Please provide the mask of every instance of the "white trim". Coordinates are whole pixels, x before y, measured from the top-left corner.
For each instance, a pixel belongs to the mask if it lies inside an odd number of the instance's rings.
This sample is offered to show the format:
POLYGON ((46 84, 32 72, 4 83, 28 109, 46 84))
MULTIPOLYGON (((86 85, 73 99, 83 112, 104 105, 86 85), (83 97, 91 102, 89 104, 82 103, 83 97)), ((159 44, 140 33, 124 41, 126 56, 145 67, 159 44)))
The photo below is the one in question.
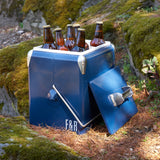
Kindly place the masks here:
POLYGON ((41 47, 43 46, 38 46, 33 48, 34 51, 40 51, 44 52, 57 53, 63 54, 76 55, 85 55, 94 51, 100 48, 105 48, 111 45, 110 41, 105 41, 105 43, 96 47, 94 47, 90 46, 90 41, 92 40, 86 40, 86 42, 87 42, 89 46, 89 50, 87 50, 83 52, 68 51, 57 50, 51 49, 46 49, 41 47))
POLYGON ((27 58, 27 67, 29 67, 30 62, 33 51, 34 50, 30 50, 28 53, 27 58))

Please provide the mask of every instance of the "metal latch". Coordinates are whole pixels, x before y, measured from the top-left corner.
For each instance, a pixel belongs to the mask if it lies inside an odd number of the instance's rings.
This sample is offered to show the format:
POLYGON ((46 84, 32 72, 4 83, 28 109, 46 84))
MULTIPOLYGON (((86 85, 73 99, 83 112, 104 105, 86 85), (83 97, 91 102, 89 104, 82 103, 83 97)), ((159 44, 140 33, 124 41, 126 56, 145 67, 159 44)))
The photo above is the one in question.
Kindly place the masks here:
POLYGON ((122 90, 125 92, 121 93, 114 93, 109 95, 109 98, 112 102, 115 107, 121 105, 127 98, 132 97, 133 93, 131 87, 127 86, 126 87, 122 87, 122 90))
POLYGON ((57 101, 58 97, 58 95, 54 89, 51 89, 48 94, 49 95, 47 95, 50 100, 57 101))

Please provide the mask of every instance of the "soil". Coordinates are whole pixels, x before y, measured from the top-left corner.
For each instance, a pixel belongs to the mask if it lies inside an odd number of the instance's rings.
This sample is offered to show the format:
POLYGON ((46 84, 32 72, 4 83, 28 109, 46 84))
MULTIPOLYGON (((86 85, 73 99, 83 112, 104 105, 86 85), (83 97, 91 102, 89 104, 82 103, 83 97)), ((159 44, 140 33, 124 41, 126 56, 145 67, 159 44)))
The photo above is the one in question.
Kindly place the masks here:
MULTIPOLYGON (((76 133, 69 131, 56 129, 48 126, 44 128, 37 126, 31 125, 27 125, 32 129, 39 133, 39 135, 45 136, 52 141, 56 141, 61 142, 69 146, 76 151, 82 156, 89 157, 93 160, 117 160, 121 159, 126 160, 134 160, 132 159, 140 160, 160 160, 160 125, 159 116, 155 116, 152 109, 153 105, 153 99, 146 101, 148 97, 147 96, 145 90, 141 90, 137 88, 135 84, 131 84, 132 89, 134 93, 133 97, 137 104, 138 112, 135 116, 131 118, 129 122, 128 122, 113 135, 109 135, 106 127, 103 121, 103 119, 99 119, 99 122, 95 125, 85 134, 81 135, 77 135, 76 133)), ((30 39, 36 36, 30 32, 17 32, 21 29, 17 25, 16 26, 1 28, 0 31, 0 48, 6 47, 6 46, 18 43, 25 40, 30 39)), ((119 39, 116 45, 121 47, 116 52, 116 61, 118 65, 123 65, 123 60, 127 53, 125 48, 123 47, 124 45, 123 39, 119 39)), ((160 110, 156 110, 157 112, 160 110)), ((122 71, 123 74, 123 68, 122 71)))

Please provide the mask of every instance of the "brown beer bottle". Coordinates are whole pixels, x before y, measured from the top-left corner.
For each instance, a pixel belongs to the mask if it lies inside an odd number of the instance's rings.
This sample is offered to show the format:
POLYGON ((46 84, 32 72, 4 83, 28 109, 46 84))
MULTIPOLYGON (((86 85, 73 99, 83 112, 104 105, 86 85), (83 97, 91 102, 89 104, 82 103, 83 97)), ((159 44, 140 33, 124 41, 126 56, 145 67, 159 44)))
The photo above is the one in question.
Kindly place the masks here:
POLYGON ((103 22, 102 21, 98 21, 97 23, 96 21, 96 26, 94 38, 93 39, 90 43, 90 45, 95 47, 105 43, 105 42, 103 38, 103 22))
POLYGON ((78 30, 78 34, 76 42, 76 44, 72 50, 70 51, 74 51, 81 52, 85 51, 85 29, 79 28, 78 30))
POLYGON ((75 34, 75 39, 77 39, 78 33, 78 28, 80 28, 80 24, 74 24, 73 26, 75 34))
POLYGON ((72 24, 68 24, 67 26, 67 30, 66 43, 65 42, 66 47, 70 50, 74 47, 75 43, 75 38, 73 25, 72 24))
POLYGON ((59 50, 63 50, 68 51, 68 49, 65 45, 65 42, 61 31, 63 30, 60 28, 56 28, 55 31, 56 37, 56 41, 57 49, 59 50))
POLYGON ((51 26, 49 25, 45 25, 47 26, 43 26, 43 39, 44 43, 42 47, 42 48, 53 49, 57 49, 56 44, 55 46, 55 42, 53 38, 51 30, 51 26))
POLYGON ((85 42, 85 50, 88 50, 89 49, 89 45, 85 42))
MULTIPOLYGON (((77 39, 78 33, 78 28, 80 28, 80 24, 75 24, 73 25, 75 34, 75 39, 77 39)), ((88 50, 89 49, 89 45, 85 42, 85 50, 88 50)))

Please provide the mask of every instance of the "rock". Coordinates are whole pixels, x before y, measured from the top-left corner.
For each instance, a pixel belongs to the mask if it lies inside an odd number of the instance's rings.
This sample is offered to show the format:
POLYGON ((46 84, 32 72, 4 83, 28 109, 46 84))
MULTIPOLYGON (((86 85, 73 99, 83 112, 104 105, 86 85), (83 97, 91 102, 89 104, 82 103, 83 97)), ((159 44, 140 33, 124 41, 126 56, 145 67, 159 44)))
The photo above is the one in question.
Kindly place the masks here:
POLYGON ((0 14, 0 28, 11 28, 17 25, 18 25, 18 23, 15 16, 11 17, 7 17, 2 14, 0 14))
POLYGON ((88 8, 92 6, 97 4, 98 3, 102 1, 103 0, 88 0, 88 2, 87 0, 81 8, 79 12, 80 17, 81 15, 81 13, 88 8))
POLYGON ((26 137, 26 140, 31 141, 34 139, 31 137, 26 137))
POLYGON ((142 4, 141 8, 144 8, 153 7, 154 4, 152 0, 139 0, 140 4, 141 2, 142 4))
MULTIPOLYGON (((23 16, 22 11, 21 12, 24 2, 24 0, 19 1, 15 0, 9 0, 3 1, 5 0, 0 0, 0 12, 1 16, 8 18, 12 19, 11 20, 11 22, 13 17, 16 21, 15 22, 22 21, 23 16)), ((14 22, 14 20, 12 21, 14 22)))
POLYGON ((25 32, 23 31, 19 30, 21 31, 17 31, 17 34, 23 34, 25 32))
POLYGON ((117 0, 111 0, 110 3, 115 3, 116 2, 117 4, 117 0))
POLYGON ((31 26, 30 25, 29 20, 25 19, 23 21, 23 30, 30 31, 31 30, 31 26))
POLYGON ((139 133, 139 130, 135 130, 136 133, 139 133))
POLYGON ((99 153, 100 152, 101 153, 105 153, 107 151, 104 149, 100 149, 99 153))
POLYGON ((13 117, 18 116, 20 115, 17 109, 17 100, 12 94, 12 96, 8 94, 7 89, 6 91, 5 87, 1 88, 0 89, 0 107, 1 105, 0 110, 0 114, 5 116, 9 116, 13 117))
POLYGON ((154 7, 156 7, 160 6, 160 0, 155 0, 154 3, 154 7))
POLYGON ((46 25, 46 22, 43 16, 43 13, 40 11, 32 12, 34 11, 29 11, 29 12, 26 16, 23 21, 23 30, 26 31, 31 31, 36 34, 41 35, 43 35, 43 26, 46 25))
POLYGON ((3 143, 5 144, 0 143, 0 156, 1 156, 6 153, 5 152, 3 149, 3 147, 6 147, 10 145, 7 143, 3 143))
POLYGON ((153 130, 156 131, 157 129, 157 125, 153 125, 153 130))

